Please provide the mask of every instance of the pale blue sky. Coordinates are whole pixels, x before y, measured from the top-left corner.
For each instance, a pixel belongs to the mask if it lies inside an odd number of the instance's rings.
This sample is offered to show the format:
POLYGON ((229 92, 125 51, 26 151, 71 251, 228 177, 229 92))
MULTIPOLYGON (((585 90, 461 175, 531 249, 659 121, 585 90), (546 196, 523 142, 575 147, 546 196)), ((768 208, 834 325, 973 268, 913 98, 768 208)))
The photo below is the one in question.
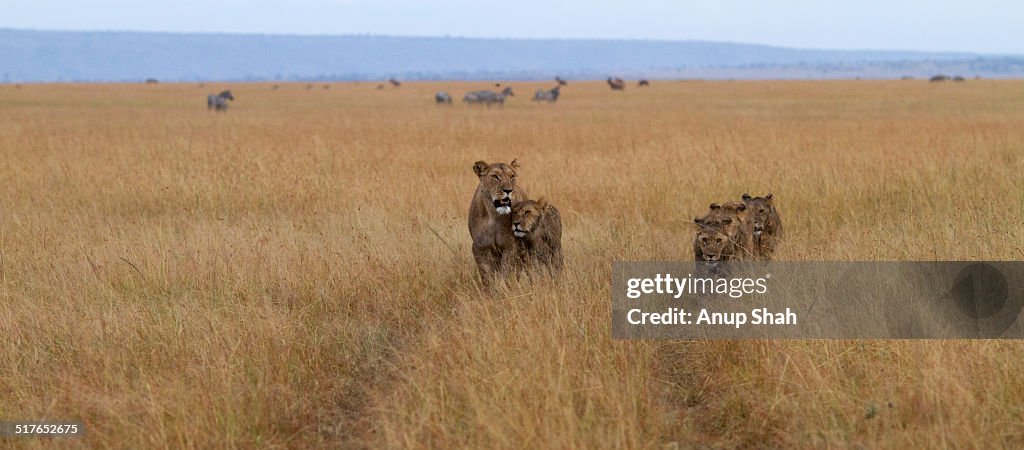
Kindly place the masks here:
POLYGON ((317 34, 346 34, 542 38, 611 38, 730 41, 807 48, 929 50, 1024 54, 1024 5, 1018 0, 866 0, 862 1, 796 0, 624 0, 562 1, 524 0, 509 2, 478 0, 415 1, 407 0, 175 0, 153 1, 123 0, 4 0, 0 17, 0 27, 69 30, 108 30, 317 34))

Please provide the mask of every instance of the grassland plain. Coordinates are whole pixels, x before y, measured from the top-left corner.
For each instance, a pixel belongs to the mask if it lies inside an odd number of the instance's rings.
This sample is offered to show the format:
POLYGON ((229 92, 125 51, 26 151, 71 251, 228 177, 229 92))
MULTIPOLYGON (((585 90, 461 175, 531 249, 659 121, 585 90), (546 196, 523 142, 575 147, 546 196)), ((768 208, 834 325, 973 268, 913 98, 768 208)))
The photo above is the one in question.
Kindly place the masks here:
MULTIPOLYGON (((443 88, 457 96, 488 83, 412 83, 376 91, 376 83, 333 84, 330 90, 271 84, 0 85, 0 419, 82 419, 88 424, 85 438, 58 441, 69 447, 167 448, 466 447, 472 448, 907 447, 1020 447, 1024 441, 1024 343, 1005 341, 857 341, 639 342, 609 339, 611 261, 690 259, 691 220, 711 202, 773 192, 784 216, 787 235, 778 260, 1024 260, 1024 81, 974 81, 937 85, 922 81, 656 82, 650 88, 611 92, 602 82, 569 84, 557 105, 533 104, 527 96, 550 83, 513 83, 519 94, 503 108, 433 105, 432 93, 443 88), (476 278, 465 217, 476 181, 470 166, 475 160, 507 161, 521 161, 519 180, 535 198, 544 194, 563 212, 566 271, 561 282, 516 283, 483 292, 476 278), (205 94, 230 86, 238 99, 226 115, 206 112, 205 94)), ((26 448, 48 447, 55 441, 20 439, 2 442, 26 448)))

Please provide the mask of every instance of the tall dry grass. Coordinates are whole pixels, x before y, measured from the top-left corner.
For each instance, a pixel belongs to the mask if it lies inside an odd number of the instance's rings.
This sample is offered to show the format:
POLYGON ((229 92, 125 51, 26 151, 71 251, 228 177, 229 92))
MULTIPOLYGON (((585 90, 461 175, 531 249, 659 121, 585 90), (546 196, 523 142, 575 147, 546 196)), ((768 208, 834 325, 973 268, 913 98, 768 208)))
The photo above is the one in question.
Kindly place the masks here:
MULTIPOLYGON (((586 447, 1011 447, 1024 445, 1024 346, 1016 342, 633 342, 610 340, 610 269, 612 260, 689 259, 690 220, 710 202, 772 191, 780 204, 787 230, 780 260, 1024 259, 1024 82, 972 81, 961 84, 851 82, 657 82, 650 88, 611 92, 601 83, 571 83, 558 105, 536 105, 525 98, 542 83, 515 83, 520 94, 503 109, 434 106, 431 94, 442 87, 460 96, 487 83, 409 83, 378 91, 375 83, 337 84, 329 90, 250 84, 230 86, 238 99, 227 114, 207 113, 204 96, 225 86, 155 85, 0 86, 0 331, 0 419, 84 419, 87 437, 59 442, 72 447, 152 448, 469 447, 477 448, 586 447), (567 270, 561 282, 515 283, 489 291, 479 289, 464 218, 476 181, 470 166, 475 160, 504 161, 521 160, 520 180, 533 196, 546 195, 563 212, 567 270)), ((22 439, 5 441, 29 448, 50 446, 54 441, 22 439)))

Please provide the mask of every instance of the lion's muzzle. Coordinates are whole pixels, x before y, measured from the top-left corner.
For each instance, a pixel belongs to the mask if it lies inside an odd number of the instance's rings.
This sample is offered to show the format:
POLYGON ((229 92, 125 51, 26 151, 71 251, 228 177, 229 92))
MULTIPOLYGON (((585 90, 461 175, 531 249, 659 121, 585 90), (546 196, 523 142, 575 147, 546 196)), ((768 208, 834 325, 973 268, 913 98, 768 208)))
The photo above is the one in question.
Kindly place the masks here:
POLYGON ((503 215, 510 214, 511 212, 512 199, 510 193, 504 192, 502 195, 502 197, 493 199, 493 203, 497 213, 503 215))
POLYGON ((520 238, 521 238, 525 237, 528 233, 528 231, 522 228, 520 224, 516 223, 514 224, 513 225, 513 230, 515 237, 520 238))
POLYGON ((721 258, 720 254, 716 255, 704 254, 703 257, 703 262, 708 265, 712 266, 716 265, 720 262, 721 258))

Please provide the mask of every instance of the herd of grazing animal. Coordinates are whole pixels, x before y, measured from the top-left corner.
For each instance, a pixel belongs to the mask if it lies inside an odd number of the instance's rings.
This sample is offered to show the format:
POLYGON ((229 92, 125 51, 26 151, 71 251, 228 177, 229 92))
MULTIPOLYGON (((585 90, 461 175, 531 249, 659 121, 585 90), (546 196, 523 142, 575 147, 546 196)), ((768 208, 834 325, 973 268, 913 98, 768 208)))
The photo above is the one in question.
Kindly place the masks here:
MULTIPOLYGON (((507 98, 516 96, 511 87, 506 87, 499 92, 488 90, 471 91, 464 95, 462 102, 470 105, 481 104, 489 107, 496 105, 503 107, 507 98)), ((557 75, 555 79, 556 85, 550 89, 540 89, 536 91, 532 99, 535 102, 556 103, 560 97, 562 87, 567 86, 568 82, 557 75)), ((228 101, 233 101, 234 97, 229 89, 216 94, 208 94, 207 99, 207 105, 209 110, 224 112, 228 110, 228 101)), ((434 97, 436 105, 452 105, 453 97, 446 91, 437 91, 434 97)), ((624 90, 626 85, 623 79, 615 77, 608 77, 607 82, 612 90, 624 90)), ((400 87, 402 83, 393 77, 387 80, 392 87, 400 87)), ((645 79, 640 79, 637 86, 649 86, 649 81, 645 79)), ((381 90, 385 88, 385 84, 377 84, 376 89, 381 90)), ((308 83, 304 88, 311 91, 314 86, 308 83)), ((275 83, 270 89, 277 90, 281 87, 275 83)), ((324 90, 330 90, 330 85, 322 85, 324 90)), ((495 87, 500 87, 502 83, 496 83, 495 87)))
MULTIPOLYGON (((507 98, 515 96, 511 87, 506 87, 500 92, 489 90, 473 91, 466 93, 463 99, 463 103, 470 104, 482 104, 488 107, 495 105, 503 107, 507 98)), ((557 75, 554 79, 557 85, 550 89, 540 89, 536 91, 532 99, 535 102, 557 103, 561 93, 561 87, 567 86, 568 82, 557 75)), ((230 90, 226 90, 218 94, 210 94, 207 98, 207 105, 209 110, 224 111, 228 110, 228 100, 234 100, 230 90)), ((606 82, 611 90, 622 91, 626 89, 626 81, 618 77, 607 77, 606 82)), ((436 105, 449 105, 453 104, 453 98, 447 91, 437 91, 434 97, 436 105)), ((966 79, 961 76, 951 76, 939 74, 929 78, 930 82, 940 82, 947 81, 962 82, 966 79)), ((636 87, 650 87, 650 81, 646 79, 639 79, 636 87)), ((389 78, 388 83, 396 88, 401 86, 401 82, 394 78, 389 78)), ((385 84, 377 84, 376 89, 381 90, 385 88, 385 84)), ((146 83, 152 84, 156 83, 156 79, 147 79, 146 83)), ((308 90, 313 89, 313 84, 309 84, 304 87, 308 90)), ((271 88, 276 91, 280 86, 276 84, 271 88)), ((330 85, 323 85, 324 90, 330 89, 330 85)), ((903 79, 911 79, 914 77, 904 76, 903 79)), ((502 83, 496 83, 495 87, 500 87, 502 83)))
MULTIPOLYGON (((468 226, 472 240, 472 252, 482 281, 486 286, 499 278, 534 272, 556 275, 561 272, 564 262, 561 244, 562 224, 558 209, 542 197, 531 201, 528 195, 517 183, 519 164, 515 159, 510 163, 489 163, 478 160, 473 166, 474 173, 478 178, 478 184, 471 201, 468 216, 468 226)), ((783 235, 782 221, 772 193, 760 197, 744 194, 739 201, 730 201, 723 204, 712 203, 706 215, 693 219, 698 228, 693 241, 694 261, 708 268, 715 268, 720 262, 735 261, 771 261, 783 235)))

